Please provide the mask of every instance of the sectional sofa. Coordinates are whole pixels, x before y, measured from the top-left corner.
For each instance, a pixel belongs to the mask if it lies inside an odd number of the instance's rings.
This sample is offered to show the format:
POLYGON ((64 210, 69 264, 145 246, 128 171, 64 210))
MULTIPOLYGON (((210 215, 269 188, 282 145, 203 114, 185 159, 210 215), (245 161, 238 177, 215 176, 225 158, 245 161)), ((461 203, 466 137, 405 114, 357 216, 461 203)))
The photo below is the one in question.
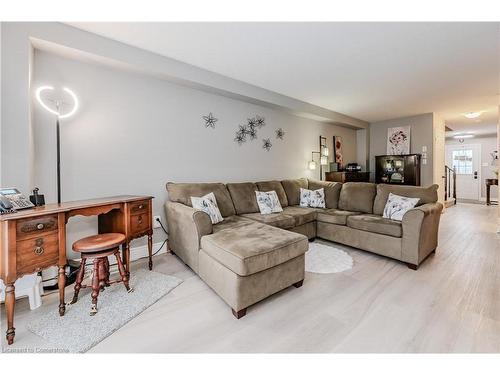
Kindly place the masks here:
POLYGON ((232 183, 167 183, 168 198, 166 212, 169 231, 169 248, 206 282, 232 309, 234 315, 238 319, 245 315, 247 307, 289 286, 299 287, 303 284, 305 254, 308 249, 308 242, 317 237, 351 246, 402 261, 414 270, 437 248, 439 222, 443 206, 437 202, 437 184, 427 188, 365 183, 337 183, 302 179, 293 180, 232 183), (420 199, 418 206, 406 213, 401 222, 382 218, 384 208, 390 192, 400 195, 420 199), (191 207, 190 197, 200 197, 213 191, 224 220, 214 226, 207 214, 191 207), (260 214, 256 198, 255 191, 273 191, 277 194, 284 212, 265 215, 260 214), (324 188, 326 208, 305 208, 299 206, 301 187, 312 190, 324 188))

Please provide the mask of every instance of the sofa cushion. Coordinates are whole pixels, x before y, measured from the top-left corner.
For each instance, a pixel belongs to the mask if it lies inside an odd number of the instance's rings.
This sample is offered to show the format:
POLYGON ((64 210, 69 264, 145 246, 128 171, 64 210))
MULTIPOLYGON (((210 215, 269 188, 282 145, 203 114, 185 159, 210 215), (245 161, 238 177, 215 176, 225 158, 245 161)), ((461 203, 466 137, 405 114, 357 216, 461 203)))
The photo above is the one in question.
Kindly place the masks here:
POLYGON ((281 213, 262 214, 258 213, 243 214, 242 217, 257 221, 266 224, 280 228, 287 229, 292 228, 295 224, 295 219, 291 216, 281 213))
POLYGON ((261 214, 281 213, 283 209, 280 203, 277 193, 273 190, 268 192, 258 191, 255 192, 258 206, 259 206, 259 210, 261 214))
POLYGON ((308 190, 316 190, 322 188, 324 189, 325 196, 325 200, 326 208, 333 209, 338 208, 338 204, 340 193, 342 187, 342 183, 336 182, 332 182, 312 180, 308 180, 308 190))
POLYGON ((300 201, 300 188, 308 189, 308 180, 304 178, 295 179, 291 180, 291 179, 280 181, 285 191, 287 198, 289 206, 299 205, 300 201))
POLYGON ((385 184, 377 184, 377 193, 374 201, 373 210, 373 214, 382 215, 390 193, 411 198, 419 198, 418 206, 429 203, 435 203, 438 199, 438 185, 435 184, 428 187, 408 186, 401 186, 385 184))
POLYGON ((390 193, 387 202, 384 212, 382 216, 389 219, 398 221, 402 221, 404 216, 407 212, 415 207, 419 200, 419 198, 413 198, 405 197, 390 193))
POLYGON ((244 183, 230 183, 226 184, 230 194, 237 214, 241 215, 242 214, 259 212, 259 209, 255 193, 258 189, 256 184, 251 182, 246 182, 244 183))
POLYGON ((288 206, 288 200, 285 191, 283 187, 279 181, 262 181, 256 183, 257 186, 259 191, 267 192, 272 191, 276 191, 277 194, 280 201, 281 206, 284 207, 288 206))
POLYGON ((213 192, 216 198, 218 206, 223 217, 231 216, 236 214, 230 194, 225 185, 221 183, 175 183, 169 182, 167 185, 168 197, 170 201, 181 203, 186 205, 192 207, 191 201, 190 197, 201 197, 211 192, 213 192))
POLYGON ((365 213, 373 213, 373 205, 376 192, 376 184, 363 182, 349 182, 343 184, 341 189, 338 207, 340 209, 350 211, 357 211, 365 213))
POLYGON ((217 204, 215 196, 212 192, 202 197, 191 197, 192 207, 198 210, 200 210, 208 214, 210 217, 212 224, 216 224, 224 220, 223 219, 217 204))
POLYGON ((268 269, 304 254, 308 249, 308 238, 302 235, 256 222, 252 222, 236 231, 230 229, 226 230, 222 230, 209 235, 203 236, 201 240, 201 247, 207 254, 232 271, 241 276, 247 276, 268 269))
POLYGON ((234 215, 229 217, 224 218, 224 221, 221 222, 212 226, 212 233, 215 233, 221 230, 229 229, 234 230, 238 230, 238 229, 254 222, 254 221, 251 220, 238 215, 234 215))
POLYGON ((324 210, 318 211, 317 216, 317 221, 334 224, 341 225, 347 225, 347 216, 357 215, 361 212, 347 211, 336 209, 328 209, 324 210))
POLYGON ((312 190, 301 188, 300 193, 301 198, 300 199, 300 207, 322 208, 326 208, 325 201, 325 196, 324 187, 316 190, 312 190))
POLYGON ((400 238, 402 237, 402 226, 401 222, 396 221, 384 218, 378 215, 368 214, 363 215, 347 216, 347 226, 352 228, 374 233, 376 233, 390 236, 400 238))
POLYGON ((315 222, 318 209, 313 208, 309 208, 297 206, 288 206, 283 209, 283 213, 290 216, 294 218, 294 226, 298 226, 302 225, 306 223, 315 222))

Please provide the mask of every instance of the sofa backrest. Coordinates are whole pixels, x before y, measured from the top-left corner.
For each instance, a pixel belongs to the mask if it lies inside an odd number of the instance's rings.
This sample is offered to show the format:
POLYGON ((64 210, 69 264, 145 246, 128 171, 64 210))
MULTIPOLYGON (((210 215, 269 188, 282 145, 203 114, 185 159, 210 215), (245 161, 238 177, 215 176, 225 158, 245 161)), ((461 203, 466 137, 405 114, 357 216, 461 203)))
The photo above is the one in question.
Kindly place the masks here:
POLYGON ((308 180, 305 178, 300 178, 298 179, 289 179, 281 181, 281 183, 285 191, 288 200, 288 204, 291 206, 300 204, 300 188, 308 189, 308 180))
POLYGON ((429 203, 435 203, 438 199, 438 185, 435 184, 428 187, 408 186, 403 186, 384 184, 377 184, 377 193, 374 201, 373 214, 382 215, 390 193, 411 198, 418 198, 420 199, 417 206, 429 203))
POLYGON ((192 206, 190 197, 200 197, 211 192, 215 195, 220 210, 223 217, 228 217, 233 215, 259 212, 255 191, 276 191, 282 207, 290 205, 298 205, 300 201, 300 187, 312 190, 324 188, 326 208, 336 208, 344 210, 382 215, 390 192, 391 193, 412 198, 420 198, 418 205, 437 202, 438 198, 438 184, 427 187, 404 186, 358 182, 339 183, 311 180, 301 178, 296 180, 250 182, 240 183, 229 183, 225 185, 221 183, 167 183, 167 188, 169 200, 192 206))
MULTIPOLYGON (((258 186, 258 191, 268 192, 271 191, 276 191, 277 194, 281 205, 283 207, 285 207, 289 205, 286 193, 280 181, 276 181, 274 180, 272 181, 264 181, 256 182, 257 188, 258 186)), ((254 195, 254 196, 256 200, 255 193, 254 195)))
POLYGON ((338 208, 342 210, 353 211, 367 213, 373 213, 373 205, 377 190, 375 185, 377 184, 365 182, 348 182, 343 184, 340 193, 338 208))
POLYGON ((312 180, 308 180, 308 190, 316 190, 322 188, 324 189, 325 197, 325 204, 326 208, 331 209, 337 209, 341 190, 342 186, 342 183, 336 182, 322 181, 312 180))
POLYGON ((175 183, 169 182, 167 185, 168 197, 170 201, 181 203, 188 206, 192 206, 190 197, 200 197, 212 192, 213 192, 216 198, 218 206, 223 217, 235 215, 236 213, 231 196, 226 186, 221 183, 175 183))
POLYGON ((257 202, 255 191, 258 191, 258 188, 256 184, 252 182, 246 182, 242 183, 230 183, 226 184, 232 199, 237 215, 259 212, 259 208, 257 202))

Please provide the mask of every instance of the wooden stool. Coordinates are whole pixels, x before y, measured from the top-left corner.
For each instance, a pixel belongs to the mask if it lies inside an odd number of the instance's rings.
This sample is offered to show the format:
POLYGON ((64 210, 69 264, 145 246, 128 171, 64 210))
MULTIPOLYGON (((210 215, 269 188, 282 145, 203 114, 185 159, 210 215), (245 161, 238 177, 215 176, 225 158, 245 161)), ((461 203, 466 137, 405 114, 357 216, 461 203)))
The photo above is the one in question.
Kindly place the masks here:
POLYGON ((114 283, 123 282, 128 292, 133 291, 129 286, 129 278, 121 260, 119 250, 120 245, 124 243, 126 238, 123 234, 117 233, 105 233, 84 238, 77 241, 72 245, 73 251, 81 253, 81 263, 78 272, 74 289, 74 295, 71 304, 77 303, 78 295, 81 288, 91 287, 88 285, 82 285, 87 260, 93 260, 92 291, 92 302, 90 315, 95 315, 97 312, 97 302, 99 291, 114 283), (109 265, 108 256, 115 255, 121 280, 109 282, 109 265))

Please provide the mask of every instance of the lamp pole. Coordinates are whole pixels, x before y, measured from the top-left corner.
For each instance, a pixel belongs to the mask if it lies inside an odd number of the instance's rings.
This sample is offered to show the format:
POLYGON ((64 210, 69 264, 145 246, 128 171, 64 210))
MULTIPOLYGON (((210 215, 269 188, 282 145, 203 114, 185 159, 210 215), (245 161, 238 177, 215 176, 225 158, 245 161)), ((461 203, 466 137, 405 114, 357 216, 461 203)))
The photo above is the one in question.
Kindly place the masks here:
POLYGON ((78 99, 75 93, 67 87, 63 87, 62 91, 66 92, 72 99, 74 104, 72 109, 68 112, 64 114, 60 114, 60 108, 65 103, 60 99, 56 100, 52 99, 48 99, 50 102, 55 103, 56 110, 47 105, 44 101, 41 96, 42 92, 47 91, 53 91, 55 87, 46 85, 37 88, 35 94, 36 98, 41 106, 47 111, 51 113, 56 115, 56 132, 57 154, 57 194, 58 204, 60 204, 62 200, 61 199, 61 159, 60 124, 60 119, 66 118, 70 117, 75 114, 78 108, 79 104, 78 99))
MULTIPOLYGON (((57 153, 57 194, 58 204, 62 203, 61 202, 61 177, 60 164, 61 160, 60 133, 60 126, 59 115, 57 115, 56 119, 56 131, 57 153)), ((59 111, 59 100, 56 104, 57 108, 58 113, 59 111)))

